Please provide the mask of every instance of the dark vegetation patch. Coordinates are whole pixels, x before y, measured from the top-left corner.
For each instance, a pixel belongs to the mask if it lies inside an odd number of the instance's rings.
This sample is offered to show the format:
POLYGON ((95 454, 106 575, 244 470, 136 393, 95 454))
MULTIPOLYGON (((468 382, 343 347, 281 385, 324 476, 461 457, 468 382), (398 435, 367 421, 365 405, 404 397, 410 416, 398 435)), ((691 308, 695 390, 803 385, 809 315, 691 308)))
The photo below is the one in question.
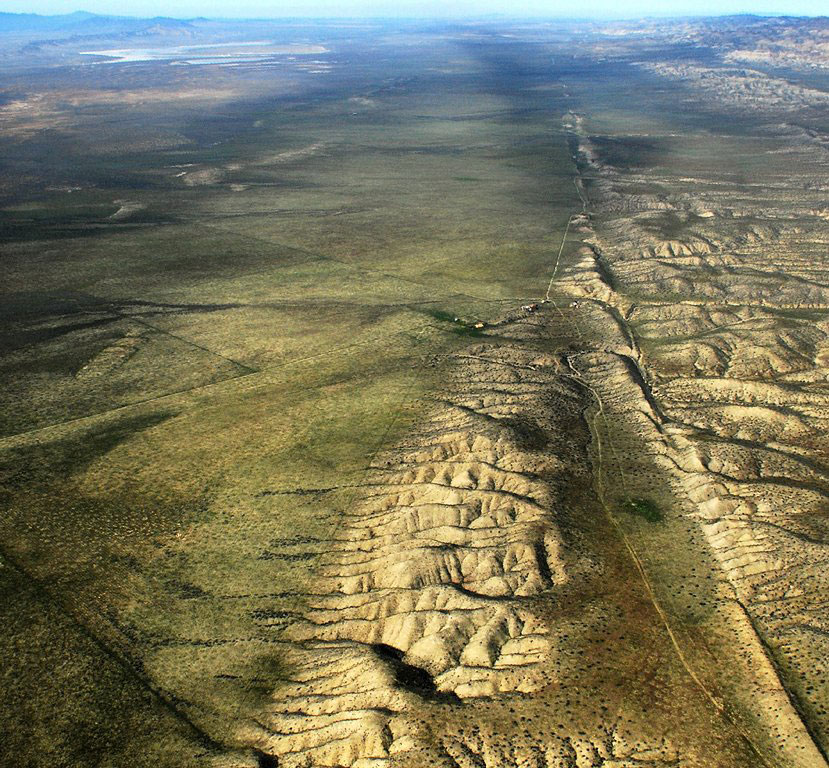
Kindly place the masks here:
POLYGON ((425 314, 443 323, 452 325, 447 330, 457 335, 464 336, 479 337, 483 335, 483 328, 477 328, 475 324, 481 321, 462 317, 446 311, 435 309, 428 309, 425 314))
POLYGON ((661 522, 665 517, 662 512, 654 501, 650 499, 638 498, 628 498, 621 503, 621 508, 623 512, 640 517, 651 523, 661 522))

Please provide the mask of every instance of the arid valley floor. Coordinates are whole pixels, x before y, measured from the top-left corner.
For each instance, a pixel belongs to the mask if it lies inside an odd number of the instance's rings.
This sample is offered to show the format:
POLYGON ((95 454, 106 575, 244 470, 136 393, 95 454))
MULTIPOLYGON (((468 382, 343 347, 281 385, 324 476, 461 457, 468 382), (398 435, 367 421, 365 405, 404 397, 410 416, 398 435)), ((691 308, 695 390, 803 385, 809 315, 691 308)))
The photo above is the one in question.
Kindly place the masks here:
POLYGON ((76 768, 821 768, 829 749, 829 20, 749 17, 622 23, 184 22, 77 16, 41 20, 0 14, 0 657, 0 766, 76 768))

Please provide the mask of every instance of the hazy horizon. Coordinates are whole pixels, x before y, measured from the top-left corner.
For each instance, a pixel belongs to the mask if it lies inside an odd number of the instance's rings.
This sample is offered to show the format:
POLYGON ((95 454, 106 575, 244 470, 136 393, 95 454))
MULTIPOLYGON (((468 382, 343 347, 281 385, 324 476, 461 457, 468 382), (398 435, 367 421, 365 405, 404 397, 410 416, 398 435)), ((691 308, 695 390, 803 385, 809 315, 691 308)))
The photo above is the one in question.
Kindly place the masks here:
POLYGON ((277 3, 266 0, 241 0, 235 3, 228 0, 182 0, 173 6, 164 0, 124 0, 118 3, 96 0, 80 4, 75 0, 10 0, 2 10, 6 12, 51 15, 67 14, 79 11, 108 15, 143 17, 164 16, 176 18, 208 17, 229 19, 326 17, 331 18, 429 18, 503 16, 510 18, 529 17, 619 19, 648 17, 717 16, 739 14, 807 16, 825 16, 825 0, 798 0, 794 2, 754 2, 743 0, 684 0, 668 3, 646 0, 630 4, 621 9, 611 0, 586 0, 578 5, 577 13, 569 3, 531 0, 511 5, 493 0, 482 2, 463 0, 448 3, 437 0, 405 0, 401 2, 386 0, 354 0, 344 3, 331 0, 310 0, 299 7, 291 3, 277 3))

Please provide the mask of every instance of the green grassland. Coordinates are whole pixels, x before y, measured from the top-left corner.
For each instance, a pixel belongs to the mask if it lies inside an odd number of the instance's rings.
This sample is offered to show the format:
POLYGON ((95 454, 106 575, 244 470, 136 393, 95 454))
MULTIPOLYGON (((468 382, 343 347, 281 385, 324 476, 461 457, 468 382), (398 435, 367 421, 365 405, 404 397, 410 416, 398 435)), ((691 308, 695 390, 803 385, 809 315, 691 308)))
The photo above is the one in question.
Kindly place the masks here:
MULTIPOLYGON (((299 609, 321 545, 337 527, 372 456, 422 414, 440 380, 440 357, 476 341, 475 323, 544 293, 554 247, 576 200, 570 159, 560 127, 561 93, 528 88, 552 77, 520 72, 494 86, 485 75, 501 65, 472 49, 437 42, 426 57, 379 42, 376 62, 343 52, 341 69, 323 85, 309 78, 281 96, 260 81, 223 83, 239 89, 238 100, 175 110, 145 104, 137 117, 112 102, 99 108, 109 118, 97 125, 87 110, 67 111, 78 130, 6 141, 0 148, 9 168, 28 170, 52 157, 48 182, 72 191, 39 191, 22 181, 0 210, 3 234, 2 361, 0 365, 3 579, 13 621, 3 624, 2 643, 25 651, 5 654, 9 701, 0 728, 17 736, 6 746, 34 757, 31 765, 126 765, 185 765, 220 742, 232 747, 237 730, 282 676, 278 633, 299 609), (151 136, 173 136, 150 149, 135 137, 137 123, 151 136), (61 664, 53 685, 41 684, 50 664, 61 664), (98 663, 88 647, 112 649, 98 663), (390 64, 399 77, 387 85, 390 64)), ((143 73, 155 85, 172 75, 148 65, 143 73)), ((121 77, 140 90, 140 73, 125 67, 121 77)))

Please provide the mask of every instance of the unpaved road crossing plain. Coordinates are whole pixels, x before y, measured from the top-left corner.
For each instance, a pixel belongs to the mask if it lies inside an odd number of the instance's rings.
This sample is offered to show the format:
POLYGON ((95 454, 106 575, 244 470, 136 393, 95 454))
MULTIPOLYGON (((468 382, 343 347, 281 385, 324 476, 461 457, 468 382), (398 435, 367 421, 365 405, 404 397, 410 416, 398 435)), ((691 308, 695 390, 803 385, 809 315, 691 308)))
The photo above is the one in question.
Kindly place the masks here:
POLYGON ((84 37, 58 23, 0 33, 0 251, 2 262, 0 389, 0 653, 3 659, 0 763, 11 766, 204 766, 208 768, 820 768, 829 750, 829 253, 829 52, 825 19, 727 19, 617 24, 277 24, 87 20, 84 37), (118 51, 120 59, 88 56, 85 51, 118 51))

